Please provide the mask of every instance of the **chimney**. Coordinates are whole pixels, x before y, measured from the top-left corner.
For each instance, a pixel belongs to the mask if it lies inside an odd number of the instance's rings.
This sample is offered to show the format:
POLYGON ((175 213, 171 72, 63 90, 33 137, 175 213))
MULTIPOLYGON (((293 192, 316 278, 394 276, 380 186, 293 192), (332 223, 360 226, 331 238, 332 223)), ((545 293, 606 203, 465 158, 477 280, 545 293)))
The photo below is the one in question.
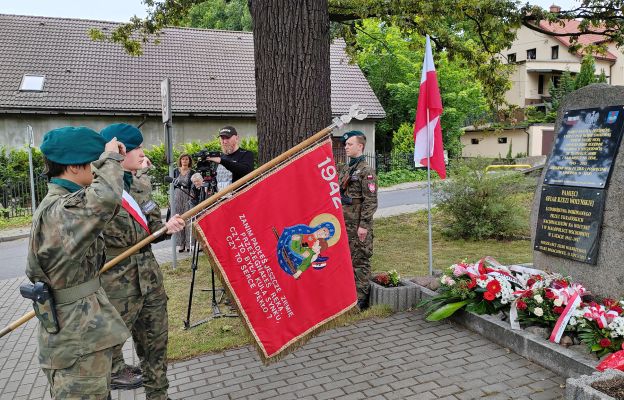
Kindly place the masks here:
POLYGON ((550 12, 553 13, 560 13, 561 11, 561 7, 554 4, 550 6, 550 12))

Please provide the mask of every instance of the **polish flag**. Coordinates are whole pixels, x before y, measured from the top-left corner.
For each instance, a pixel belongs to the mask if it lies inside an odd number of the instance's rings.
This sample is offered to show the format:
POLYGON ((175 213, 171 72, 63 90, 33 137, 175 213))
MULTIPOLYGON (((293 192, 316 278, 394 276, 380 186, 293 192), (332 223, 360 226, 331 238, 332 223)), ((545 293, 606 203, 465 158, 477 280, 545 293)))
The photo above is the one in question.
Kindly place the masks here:
POLYGON ((440 121, 443 110, 432 53, 429 35, 427 35, 426 40, 425 56, 423 65, 415 123, 414 128, 414 139, 415 143, 414 156, 415 164, 425 166, 430 162, 430 167, 437 172, 441 179, 445 179, 446 175, 446 170, 444 160, 444 154, 440 121), (427 150, 429 146, 429 153, 427 150))

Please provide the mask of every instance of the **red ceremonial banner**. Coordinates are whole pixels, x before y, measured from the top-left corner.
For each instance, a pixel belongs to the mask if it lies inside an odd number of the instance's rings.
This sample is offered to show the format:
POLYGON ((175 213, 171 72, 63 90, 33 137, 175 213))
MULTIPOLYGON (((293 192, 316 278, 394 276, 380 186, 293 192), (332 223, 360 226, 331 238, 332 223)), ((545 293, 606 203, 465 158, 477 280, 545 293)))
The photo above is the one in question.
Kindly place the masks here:
POLYGON ((355 283, 339 192, 338 175, 333 159, 331 142, 325 141, 302 152, 298 156, 272 171, 208 211, 195 222, 196 232, 233 296, 244 320, 266 359, 276 356, 293 344, 309 335, 324 324, 352 308, 357 302, 355 283))

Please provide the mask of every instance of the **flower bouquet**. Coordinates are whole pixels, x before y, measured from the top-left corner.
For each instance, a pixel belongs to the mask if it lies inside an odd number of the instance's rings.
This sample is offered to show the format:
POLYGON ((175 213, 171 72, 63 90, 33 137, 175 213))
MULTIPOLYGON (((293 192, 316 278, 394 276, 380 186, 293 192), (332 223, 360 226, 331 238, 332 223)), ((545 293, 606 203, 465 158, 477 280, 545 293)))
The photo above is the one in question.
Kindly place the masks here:
POLYGON ((382 272, 376 275, 373 279, 374 282, 382 286, 387 287, 396 287, 400 285, 400 277, 399 273, 395 270, 391 270, 387 272, 382 272))
POLYGON ((452 265, 446 273, 441 278, 440 294, 419 304, 425 307, 428 321, 436 321, 447 318, 460 309, 465 307, 466 310, 479 314, 492 314, 508 307, 510 302, 514 300, 513 290, 522 284, 514 277, 509 269, 489 257, 487 257, 474 264, 464 262, 452 265))

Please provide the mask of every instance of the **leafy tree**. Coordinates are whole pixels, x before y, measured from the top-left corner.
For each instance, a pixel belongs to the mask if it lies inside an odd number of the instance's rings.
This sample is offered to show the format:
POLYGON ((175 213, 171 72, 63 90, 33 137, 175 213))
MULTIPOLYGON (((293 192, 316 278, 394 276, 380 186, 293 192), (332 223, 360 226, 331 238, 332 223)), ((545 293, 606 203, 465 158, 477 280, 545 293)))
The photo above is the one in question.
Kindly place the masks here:
POLYGON ((595 70, 595 61, 594 57, 590 54, 583 57, 579 74, 576 76, 575 83, 575 90, 593 83, 596 83, 597 81, 595 70))
MULTIPOLYGON (((585 0, 574 9, 553 13, 528 4, 521 6, 517 0, 448 0, 424 1, 332 0, 328 7, 328 0, 291 2, 287 0, 249 0, 253 24, 256 64, 257 115, 260 159, 266 160, 327 123, 331 116, 329 60, 329 20, 345 23, 348 30, 353 30, 356 20, 373 17, 394 23, 405 31, 421 35, 430 34, 438 50, 447 50, 449 59, 459 57, 475 67, 477 79, 481 82, 490 105, 496 107, 504 103, 504 93, 510 86, 508 76, 513 66, 505 65, 497 55, 509 47, 515 38, 516 30, 522 25, 553 36, 571 36, 575 50, 579 36, 589 34, 603 35, 618 45, 624 45, 624 0, 585 0), (544 18, 554 23, 583 17, 579 33, 552 34, 540 28, 538 22, 544 18)), ((179 24, 187 18, 189 9, 200 2, 194 0, 142 0, 148 7, 147 19, 135 18, 115 30, 108 38, 120 43, 132 54, 141 54, 141 44, 164 26, 179 24)), ((106 38, 102 32, 91 31, 91 36, 97 39, 106 38)))
MULTIPOLYGON (((398 149, 391 136, 395 132, 405 130, 403 123, 408 123, 413 129, 413 125, 420 86, 420 79, 424 50, 424 39, 417 35, 406 36, 398 28, 375 19, 363 20, 355 37, 358 50, 356 60, 364 72, 375 93, 384 107, 387 115, 386 119, 377 125, 377 148, 385 148, 393 140, 393 149, 398 149)), ((435 53, 438 79, 443 102, 444 110, 441 120, 444 144, 451 157, 461 154, 460 138, 465 121, 468 117, 481 115, 486 109, 486 102, 481 84, 476 80, 474 69, 458 56, 451 60, 446 52, 435 53)), ((409 147, 413 150, 413 133, 409 147)))
POLYGON ((564 97, 568 94, 575 90, 575 78, 571 74, 569 70, 566 70, 561 76, 559 82, 559 86, 555 87, 551 80, 549 91, 551 98, 552 111, 555 112, 557 111, 564 97))
POLYGON ((192 5, 189 9, 188 14, 183 20, 183 24, 189 27, 241 31, 252 31, 252 26, 251 15, 247 4, 247 0, 210 0, 192 5))

